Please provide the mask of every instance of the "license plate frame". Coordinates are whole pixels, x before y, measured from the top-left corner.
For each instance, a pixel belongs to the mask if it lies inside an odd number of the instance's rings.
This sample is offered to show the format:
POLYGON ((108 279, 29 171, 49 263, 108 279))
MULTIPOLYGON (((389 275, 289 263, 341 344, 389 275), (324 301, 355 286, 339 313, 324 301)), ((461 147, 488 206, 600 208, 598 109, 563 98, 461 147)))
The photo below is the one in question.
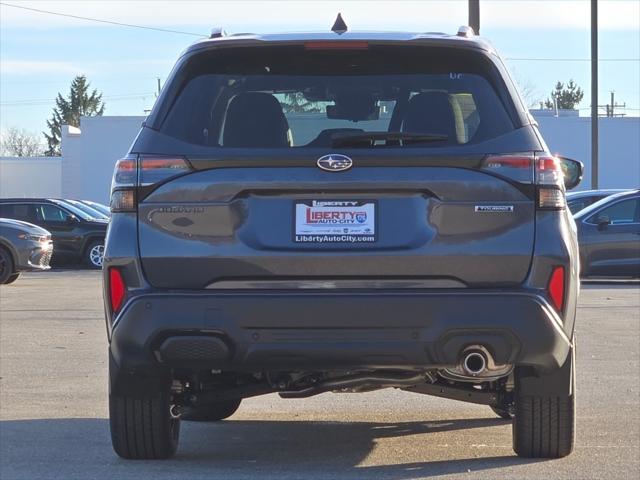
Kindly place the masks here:
POLYGON ((308 199, 293 201, 293 243, 300 243, 330 244, 373 243, 378 240, 378 205, 376 200, 366 199, 332 199, 326 200, 308 199))

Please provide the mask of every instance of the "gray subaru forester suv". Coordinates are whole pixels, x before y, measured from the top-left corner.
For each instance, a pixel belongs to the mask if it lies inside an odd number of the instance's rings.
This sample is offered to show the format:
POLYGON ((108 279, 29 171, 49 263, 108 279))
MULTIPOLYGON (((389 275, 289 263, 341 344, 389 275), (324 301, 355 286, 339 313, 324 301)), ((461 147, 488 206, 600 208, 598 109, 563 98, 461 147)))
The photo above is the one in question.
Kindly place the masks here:
POLYGON ((575 226, 565 201, 565 191, 580 182, 582 164, 551 155, 496 51, 464 26, 457 35, 409 33, 216 34, 186 49, 128 153, 115 167, 111 196, 112 213, 103 268, 110 369, 110 421, 113 446, 119 456, 136 459, 167 458, 176 452, 181 420, 217 421, 233 415, 243 398, 276 392, 283 398, 302 398, 326 392, 359 392, 390 388, 487 405, 499 416, 512 419, 514 452, 525 457, 563 457, 573 450, 575 416, 575 358, 574 325, 579 285, 579 260, 575 226))

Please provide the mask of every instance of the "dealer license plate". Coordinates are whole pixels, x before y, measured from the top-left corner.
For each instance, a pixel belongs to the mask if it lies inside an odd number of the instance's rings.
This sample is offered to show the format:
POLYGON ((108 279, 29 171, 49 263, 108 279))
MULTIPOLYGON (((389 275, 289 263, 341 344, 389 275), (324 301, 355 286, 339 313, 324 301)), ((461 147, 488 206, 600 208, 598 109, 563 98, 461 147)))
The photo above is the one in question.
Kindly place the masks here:
POLYGON ((296 202, 294 213, 294 242, 307 243, 347 243, 376 242, 376 201, 366 200, 306 200, 296 202))

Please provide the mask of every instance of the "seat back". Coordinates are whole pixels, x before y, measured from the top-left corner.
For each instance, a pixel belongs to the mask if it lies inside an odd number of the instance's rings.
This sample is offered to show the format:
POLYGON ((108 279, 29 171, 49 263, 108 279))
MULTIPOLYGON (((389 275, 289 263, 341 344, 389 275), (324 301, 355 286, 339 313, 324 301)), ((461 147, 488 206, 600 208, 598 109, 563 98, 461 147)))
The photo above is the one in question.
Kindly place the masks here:
POLYGON ((401 129, 403 132, 414 133, 422 133, 443 134, 448 136, 448 143, 456 143, 457 138, 456 121, 454 110, 447 93, 433 91, 418 94, 411 98, 407 106, 401 129))
POLYGON ((223 146, 228 147, 253 148, 268 148, 287 147, 291 145, 288 122, 277 99, 271 94, 260 92, 248 92, 239 94, 232 99, 228 106, 225 120, 223 136, 223 146))

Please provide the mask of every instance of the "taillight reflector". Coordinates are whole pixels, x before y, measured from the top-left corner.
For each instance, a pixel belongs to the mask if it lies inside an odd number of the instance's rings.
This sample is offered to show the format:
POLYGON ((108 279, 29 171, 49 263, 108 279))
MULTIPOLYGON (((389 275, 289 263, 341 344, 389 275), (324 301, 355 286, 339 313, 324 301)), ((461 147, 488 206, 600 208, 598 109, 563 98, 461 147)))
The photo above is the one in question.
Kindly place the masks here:
POLYGON ((123 278, 119 269, 112 267, 109 270, 109 295, 111 308, 113 313, 117 313, 122 306, 126 293, 126 287, 123 278))
POLYGON ((554 268, 550 277, 547 290, 556 310, 562 311, 564 306, 565 288, 565 270, 563 266, 558 266, 554 268))

